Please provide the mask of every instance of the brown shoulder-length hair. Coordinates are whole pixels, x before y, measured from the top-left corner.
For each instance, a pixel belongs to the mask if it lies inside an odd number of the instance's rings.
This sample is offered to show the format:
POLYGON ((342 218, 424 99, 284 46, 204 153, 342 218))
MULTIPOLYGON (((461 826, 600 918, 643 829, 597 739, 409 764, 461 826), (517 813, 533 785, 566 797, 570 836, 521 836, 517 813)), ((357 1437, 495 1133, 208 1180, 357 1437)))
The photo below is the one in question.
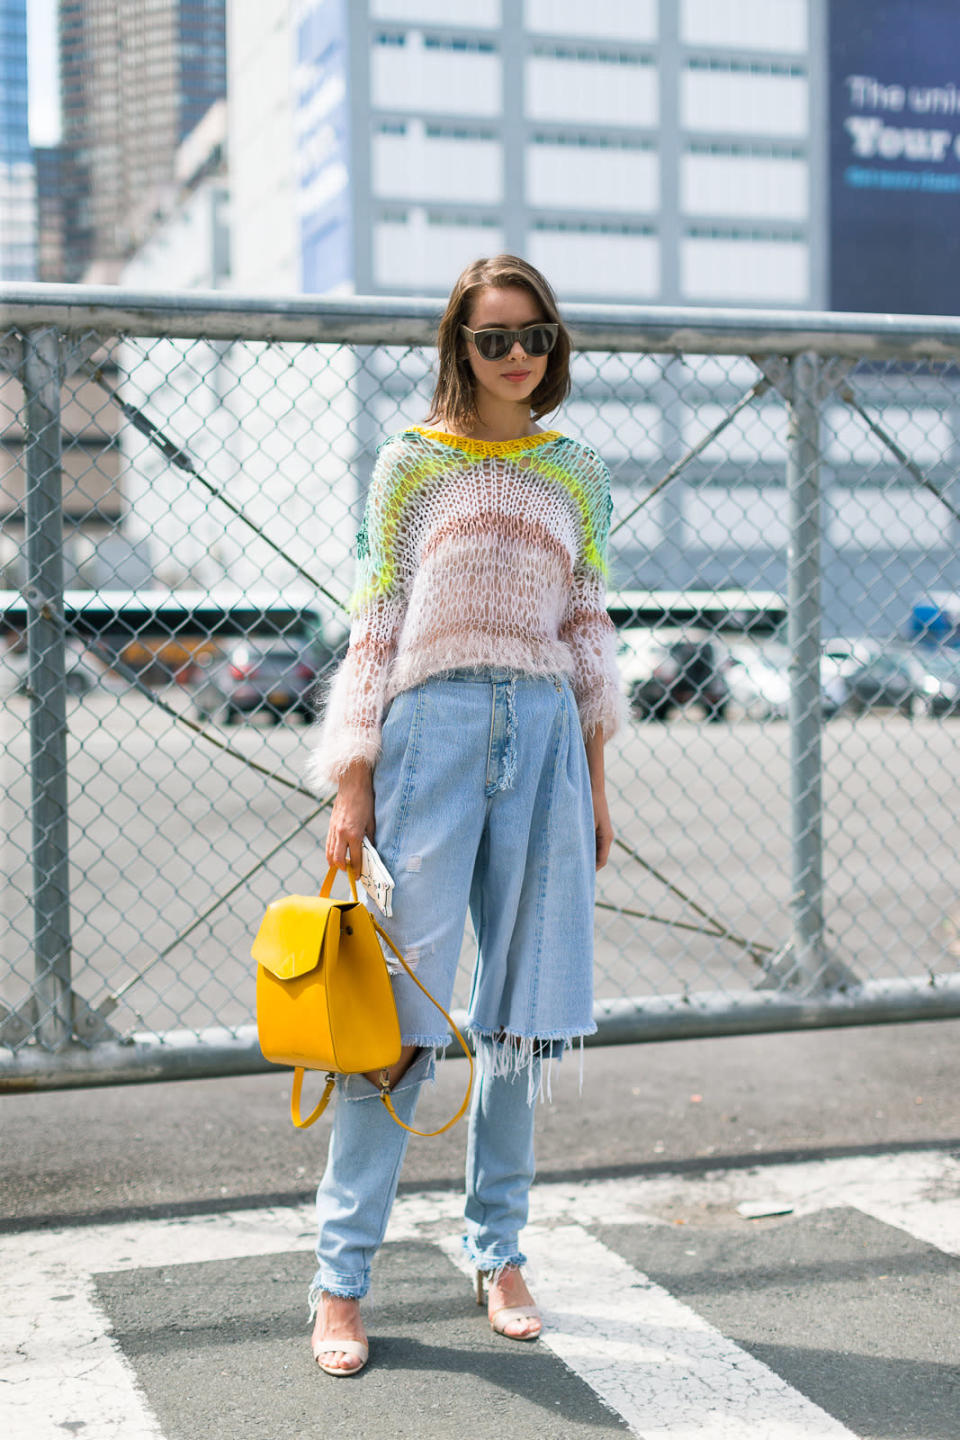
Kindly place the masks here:
POLYGON ((532 419, 537 419, 559 407, 570 392, 570 338, 560 316, 554 291, 544 276, 524 259, 508 254, 501 254, 494 257, 478 259, 467 266, 454 285, 438 329, 438 377, 427 422, 439 420, 462 428, 477 420, 475 381, 467 356, 467 344, 459 327, 466 322, 479 291, 489 288, 519 287, 528 291, 539 306, 543 321, 558 323, 560 327, 555 346, 549 354, 544 377, 530 398, 532 419))

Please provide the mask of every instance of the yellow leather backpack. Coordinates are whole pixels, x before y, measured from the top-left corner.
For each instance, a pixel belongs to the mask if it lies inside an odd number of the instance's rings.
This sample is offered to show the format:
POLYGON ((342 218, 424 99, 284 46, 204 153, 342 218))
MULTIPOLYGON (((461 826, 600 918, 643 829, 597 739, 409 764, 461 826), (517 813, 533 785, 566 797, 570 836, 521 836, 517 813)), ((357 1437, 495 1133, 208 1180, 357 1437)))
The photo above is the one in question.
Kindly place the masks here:
POLYGON ((331 866, 318 895, 289 895, 270 903, 253 943, 251 955, 258 962, 256 1000, 258 1036, 263 1056, 272 1063, 295 1067, 290 1116, 296 1128, 307 1128, 325 1111, 338 1073, 380 1072, 380 1099, 397 1124, 417 1135, 437 1135, 450 1128, 466 1111, 473 1079, 473 1060, 466 1042, 450 1016, 414 975, 396 947, 357 896, 355 874, 348 870, 352 898, 346 901, 330 898, 337 870, 331 866), (458 1112, 443 1126, 432 1132, 416 1131, 398 1118, 391 1099, 388 1071, 401 1054, 401 1036, 391 981, 377 936, 384 940, 412 980, 445 1016, 470 1064, 467 1092, 458 1112), (305 1068, 327 1071, 325 1091, 314 1110, 305 1119, 301 1117, 300 1102, 305 1068))

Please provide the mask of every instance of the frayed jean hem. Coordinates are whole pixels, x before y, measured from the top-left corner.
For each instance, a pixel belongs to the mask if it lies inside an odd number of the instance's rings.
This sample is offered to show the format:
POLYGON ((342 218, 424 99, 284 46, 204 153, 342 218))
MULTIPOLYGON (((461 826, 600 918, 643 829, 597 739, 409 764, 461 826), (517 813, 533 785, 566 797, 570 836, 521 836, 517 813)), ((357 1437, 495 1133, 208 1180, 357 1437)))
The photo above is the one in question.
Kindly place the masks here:
POLYGON ((489 1284, 497 1283, 504 1270, 510 1268, 520 1268, 527 1263, 527 1257, 517 1248, 494 1246, 481 1251, 473 1243, 469 1236, 463 1236, 461 1242, 463 1250, 471 1266, 485 1275, 489 1284), (506 1254, 498 1253, 506 1248, 510 1252, 506 1254))

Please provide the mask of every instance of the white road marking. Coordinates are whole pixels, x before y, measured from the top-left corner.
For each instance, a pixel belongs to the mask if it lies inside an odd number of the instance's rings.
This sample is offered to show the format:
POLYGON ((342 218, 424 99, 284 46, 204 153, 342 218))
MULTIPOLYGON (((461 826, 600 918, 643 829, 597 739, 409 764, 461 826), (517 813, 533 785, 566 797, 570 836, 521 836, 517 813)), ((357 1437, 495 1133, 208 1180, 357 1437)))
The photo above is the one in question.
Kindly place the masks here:
POLYGON ((9 1284, 4 1285, 5 1307, 0 1344, 0 1352, 10 1352, 12 1359, 2 1373, 2 1432, 6 1440, 40 1440, 72 1433, 68 1426, 79 1421, 83 1434, 102 1440, 163 1440, 162 1433, 139 1388, 134 1370, 106 1332, 105 1317, 96 1302, 91 1278, 46 1276, 33 1278, 28 1293, 12 1294, 9 1284), (64 1284, 70 1289, 69 1302, 64 1299, 64 1284))
MULTIPOLYGON (((786 1383, 780 1377, 577 1225, 546 1226, 528 1226, 522 1245, 537 1273, 536 1289, 545 1324, 542 1341, 644 1440, 671 1440, 857 1440, 855 1434, 786 1383)), ((454 1264, 470 1273, 457 1239, 440 1243, 454 1264)))
MULTIPOLYGON (((616 1410, 625 1405, 646 1440, 720 1440, 802 1440, 851 1434, 823 1413, 587 1233, 590 1225, 660 1225, 682 1219, 694 1226, 704 1209, 729 1212, 729 1225, 766 1224, 736 1216, 738 1203, 778 1201, 803 1216, 833 1206, 852 1206, 952 1255, 960 1255, 960 1161, 935 1149, 905 1154, 805 1162, 687 1175, 546 1184, 535 1187, 525 1244, 537 1262, 538 1288, 556 1323, 550 1346, 616 1410), (693 1396, 714 1429, 688 1428, 693 1396), (567 1259, 561 1272, 551 1258, 559 1249, 559 1226, 567 1259), (652 1373, 645 1368, 654 1354, 666 1357, 652 1373), (775 1395, 784 1417, 770 1420, 775 1395), (568 1246, 576 1243, 578 1259, 571 1265, 568 1246)), ((312 1206, 229 1212, 176 1219, 26 1232, 0 1237, 0 1355, 0 1398, 3 1440, 62 1440, 80 1421, 89 1440, 162 1440, 161 1432, 95 1298, 92 1277, 98 1273, 313 1249, 312 1206)), ((458 1195, 447 1191, 401 1196, 392 1215, 387 1241, 415 1238, 437 1241, 451 1254, 463 1207, 458 1195)))
MULTIPOLYGON (((739 1204, 788 1204, 797 1217, 837 1206, 853 1207, 949 1254, 960 1255, 960 1160, 939 1150, 931 1150, 759 1166, 748 1171, 728 1170, 693 1175, 668 1173, 635 1182, 605 1181, 602 1186, 615 1193, 595 1197, 594 1185, 581 1191, 580 1205, 588 1194, 590 1223, 629 1223, 631 1206, 644 1209, 650 1216, 692 1222, 703 1209, 735 1211, 739 1204), (623 1213, 623 1221, 616 1218, 618 1207, 623 1213)), ((535 1218, 540 1218, 539 1204, 534 1204, 535 1218)), ((544 1191, 534 1190, 536 1202, 544 1191)))

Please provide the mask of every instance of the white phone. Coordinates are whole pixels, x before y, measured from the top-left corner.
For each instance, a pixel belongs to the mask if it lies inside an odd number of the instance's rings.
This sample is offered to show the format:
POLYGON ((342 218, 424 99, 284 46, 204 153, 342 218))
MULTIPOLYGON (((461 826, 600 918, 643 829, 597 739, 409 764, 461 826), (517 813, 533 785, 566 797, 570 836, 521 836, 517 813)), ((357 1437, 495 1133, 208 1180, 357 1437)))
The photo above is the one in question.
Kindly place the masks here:
POLYGON ((383 915, 388 918, 392 916, 392 895, 394 887, 394 881, 378 853, 366 836, 362 843, 362 864, 359 878, 361 883, 383 915))

